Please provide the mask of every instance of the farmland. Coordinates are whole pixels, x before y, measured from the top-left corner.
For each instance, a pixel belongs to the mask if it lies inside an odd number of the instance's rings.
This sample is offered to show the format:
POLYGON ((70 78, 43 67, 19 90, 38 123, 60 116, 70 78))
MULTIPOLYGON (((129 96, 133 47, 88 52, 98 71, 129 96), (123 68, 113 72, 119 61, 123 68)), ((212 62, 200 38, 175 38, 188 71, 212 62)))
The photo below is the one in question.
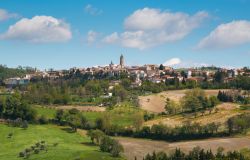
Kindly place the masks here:
POLYGON ((129 160, 134 160, 135 155, 136 156, 138 160, 142 160, 142 159, 147 153, 151 153, 154 151, 158 152, 162 151, 170 153, 177 148, 181 148, 184 152, 187 152, 191 150, 195 147, 198 146, 207 150, 211 150, 210 149, 215 153, 218 147, 222 147, 226 150, 224 151, 236 150, 240 150, 246 148, 248 148, 250 144, 250 138, 248 137, 226 138, 219 138, 203 140, 186 141, 180 142, 174 142, 172 143, 160 141, 156 141, 140 139, 130 138, 124 138, 120 137, 118 138, 117 138, 124 147, 124 154, 127 158, 129 160))
POLYGON ((202 116, 202 113, 197 113, 197 116, 194 116, 194 114, 182 114, 165 116, 161 116, 153 120, 145 122, 145 125, 151 126, 152 125, 161 123, 173 127, 182 125, 184 122, 189 121, 196 122, 201 124, 204 125, 208 123, 219 123, 223 124, 231 117, 238 115, 242 113, 249 112, 247 111, 243 111, 239 109, 239 105, 238 104, 230 103, 223 103, 215 107, 218 108, 217 112, 214 112, 210 114, 209 111, 206 111, 202 116))
MULTIPOLYGON (((150 112, 156 113, 160 113, 165 111, 164 106, 165 108, 165 104, 166 98, 170 98, 172 100, 179 102, 181 98, 186 94, 184 93, 188 90, 169 90, 171 91, 166 91, 159 93, 145 96, 141 96, 139 97, 139 101, 141 108, 150 112)), ((217 96, 219 90, 205 90, 205 93, 209 96, 217 96)), ((225 91, 224 89, 223 91, 225 91)))

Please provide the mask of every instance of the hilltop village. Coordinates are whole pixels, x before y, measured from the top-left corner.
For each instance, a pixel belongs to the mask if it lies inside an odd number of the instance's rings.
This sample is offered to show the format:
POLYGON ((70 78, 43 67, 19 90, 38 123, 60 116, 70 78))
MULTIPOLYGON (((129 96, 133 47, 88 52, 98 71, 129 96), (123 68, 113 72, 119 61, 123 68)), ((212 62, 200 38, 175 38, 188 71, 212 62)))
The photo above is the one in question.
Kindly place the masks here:
POLYGON ((242 75, 250 77, 250 70, 246 67, 239 69, 231 69, 221 68, 213 66, 209 67, 189 68, 175 69, 169 66, 160 65, 152 64, 146 64, 142 66, 126 66, 125 61, 125 56, 121 55, 119 64, 115 64, 111 61, 110 65, 104 66, 98 66, 83 68, 72 68, 68 70, 54 70, 52 69, 43 71, 35 70, 30 73, 22 77, 12 77, 4 80, 4 84, 8 87, 14 87, 12 86, 27 84, 31 81, 38 79, 47 79, 54 80, 63 77, 67 77, 77 75, 85 75, 89 80, 109 78, 115 77, 112 83, 119 83, 119 77, 124 77, 132 79, 131 87, 136 87, 141 86, 142 82, 143 81, 147 80, 154 83, 158 83, 170 81, 187 82, 187 81, 196 83, 205 81, 210 82, 214 80, 216 75, 220 80, 221 82, 226 83, 231 81, 239 75, 242 75))

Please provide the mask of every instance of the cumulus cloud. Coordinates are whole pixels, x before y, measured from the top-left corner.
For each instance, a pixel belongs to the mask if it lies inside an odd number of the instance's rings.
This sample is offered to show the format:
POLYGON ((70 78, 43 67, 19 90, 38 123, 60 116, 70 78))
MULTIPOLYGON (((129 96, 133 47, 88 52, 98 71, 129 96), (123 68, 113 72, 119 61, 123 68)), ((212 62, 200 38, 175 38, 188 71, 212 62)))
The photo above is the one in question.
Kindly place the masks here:
MULTIPOLYGON (((201 22, 209 16, 207 12, 203 11, 199 12, 194 15, 190 15, 185 13, 179 12, 172 12, 162 11, 158 9, 150 8, 145 8, 137 10, 124 20, 124 24, 125 32, 121 33, 116 36, 120 44, 125 47, 133 48, 144 49, 159 45, 164 43, 171 42, 183 39, 184 37, 188 35, 191 31, 200 26, 201 22)), ((105 38, 112 36, 110 35, 105 38)))
POLYGON ((97 38, 98 34, 98 33, 92 30, 90 30, 89 32, 88 30, 87 37, 87 43, 90 43, 88 44, 95 42, 97 38))
POLYGON ((13 13, 9 13, 9 12, 3 9, 0 9, 0 21, 2 21, 12 18, 17 18, 18 16, 18 14, 13 13))
POLYGON ((220 49, 232 47, 246 43, 250 43, 250 22, 248 21, 240 20, 242 21, 233 21, 229 23, 219 25, 216 29, 211 32, 208 36, 202 39, 199 43, 197 47, 199 49, 220 49))
POLYGON ((179 58, 173 58, 168 60, 162 65, 167 66, 173 66, 177 65, 181 63, 181 59, 179 58))
POLYGON ((185 13, 179 12, 172 12, 162 11, 158 9, 148 8, 143 8, 145 9, 140 9, 134 12, 133 14, 126 18, 124 24, 126 29, 139 30, 160 30, 175 31, 177 30, 183 32, 188 32, 193 29, 197 27, 204 18, 208 17, 208 13, 204 11, 199 12, 192 16, 189 15, 185 13))
POLYGON ((118 42, 119 38, 118 33, 116 32, 113 33, 107 36, 103 39, 103 42, 107 43, 111 43, 109 44, 114 43, 118 42))
POLYGON ((25 41, 38 43, 55 42, 64 42, 70 40, 72 37, 72 35, 69 24, 68 24, 62 20, 49 16, 36 16, 30 19, 26 18, 23 18, 13 25, 8 28, 7 32, 0 36, 1 39, 19 40, 23 40, 25 41))
POLYGON ((89 5, 86 5, 84 9, 85 13, 87 13, 91 15, 98 15, 102 14, 103 11, 95 7, 94 8, 91 4, 87 4, 89 5))

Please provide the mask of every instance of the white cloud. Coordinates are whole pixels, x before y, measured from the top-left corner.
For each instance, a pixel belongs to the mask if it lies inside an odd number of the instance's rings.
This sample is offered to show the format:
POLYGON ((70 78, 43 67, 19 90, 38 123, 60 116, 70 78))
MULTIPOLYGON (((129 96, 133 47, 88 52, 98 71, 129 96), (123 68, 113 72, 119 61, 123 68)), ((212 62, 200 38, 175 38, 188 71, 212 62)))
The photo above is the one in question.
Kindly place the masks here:
POLYGON ((90 4, 89 4, 85 6, 84 11, 89 14, 92 15, 98 15, 102 14, 103 11, 95 7, 94 7, 90 4))
POLYGON ((0 9, 0 21, 3 21, 11 18, 15 18, 19 16, 18 15, 14 13, 10 13, 7 11, 3 9, 0 9))
MULTIPOLYGON (((146 8, 140 9, 135 11, 135 12, 125 19, 124 23, 125 31, 122 33, 116 35, 119 37, 119 42, 122 46, 132 48, 144 49, 159 45, 164 43, 171 42, 183 39, 186 36, 194 29, 198 27, 204 19, 208 18, 208 13, 203 11, 199 12, 192 16, 185 13, 177 12, 176 13, 172 12, 162 11, 158 9, 146 8)), ((110 35, 105 38, 110 36, 110 35)))
POLYGON ((116 32, 113 33, 107 36, 103 39, 103 42, 111 44, 111 43, 115 43, 118 42, 119 38, 118 33, 116 32))
POLYGON ((201 12, 196 13, 195 15, 191 16, 185 13, 179 12, 172 12, 162 11, 158 9, 148 8, 143 8, 145 9, 140 9, 136 11, 125 20, 124 24, 126 29, 133 30, 160 30, 175 31, 188 32, 193 29, 197 27, 204 18, 208 17, 208 13, 203 11, 201 12))
POLYGON ((181 59, 179 58, 173 58, 168 60, 162 65, 167 66, 175 66, 181 63, 181 59))
POLYGON ((248 43, 250 43, 250 22, 248 21, 240 20, 242 21, 233 21, 229 23, 219 25, 216 29, 211 32, 208 36, 202 39, 199 43, 197 47, 199 49, 220 49, 232 47, 243 44, 248 43))
POLYGON ((40 43, 53 42, 62 42, 70 40, 72 37, 72 35, 69 24, 68 24, 62 20, 60 20, 50 16, 36 16, 30 19, 24 18, 23 18, 15 24, 9 27, 7 32, 0 36, 1 39, 22 40, 30 42, 40 43))
POLYGON ((95 42, 97 38, 98 34, 98 33, 92 30, 90 30, 89 32, 88 30, 87 37, 87 43, 90 43, 88 44, 95 42))

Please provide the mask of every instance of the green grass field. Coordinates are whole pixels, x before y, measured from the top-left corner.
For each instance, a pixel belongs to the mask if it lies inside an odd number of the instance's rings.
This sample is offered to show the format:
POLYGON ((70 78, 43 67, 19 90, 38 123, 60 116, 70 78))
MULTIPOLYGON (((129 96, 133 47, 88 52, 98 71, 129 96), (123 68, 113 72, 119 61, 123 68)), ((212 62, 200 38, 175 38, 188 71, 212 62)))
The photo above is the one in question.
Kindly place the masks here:
POLYGON ((35 105, 32 107, 36 110, 38 117, 43 116, 44 116, 48 119, 53 119, 55 116, 56 110, 48 107, 44 107, 44 108, 40 106, 35 105))
POLYGON ((69 133, 62 128, 52 125, 30 125, 28 129, 25 130, 20 128, 9 127, 0 123, 0 160, 19 160, 24 158, 18 157, 19 152, 23 151, 26 148, 28 148, 33 145, 37 142, 43 140, 48 144, 48 149, 47 153, 44 151, 37 154, 33 154, 28 158, 31 160, 73 160, 77 159, 82 160, 120 160, 123 158, 115 158, 111 157, 109 153, 100 152, 98 146, 93 146, 90 142, 89 138, 82 136, 77 133, 69 133), (7 138, 9 133, 13 133, 13 138, 7 138), (53 145, 54 143, 59 143, 55 148, 53 145))
MULTIPOLYGON (((114 124, 122 126, 129 126, 133 125, 133 115, 142 111, 138 108, 130 107, 129 106, 125 107, 124 106, 122 107, 118 107, 114 109, 104 112, 82 112, 82 113, 86 118, 89 121, 93 123, 95 123, 96 119, 102 117, 103 114, 107 113, 109 114, 111 118, 111 122, 114 124)), ((56 109, 50 108, 49 107, 33 106, 37 112, 37 113, 39 117, 43 115, 44 116, 49 119, 51 119, 55 117, 56 109)))

